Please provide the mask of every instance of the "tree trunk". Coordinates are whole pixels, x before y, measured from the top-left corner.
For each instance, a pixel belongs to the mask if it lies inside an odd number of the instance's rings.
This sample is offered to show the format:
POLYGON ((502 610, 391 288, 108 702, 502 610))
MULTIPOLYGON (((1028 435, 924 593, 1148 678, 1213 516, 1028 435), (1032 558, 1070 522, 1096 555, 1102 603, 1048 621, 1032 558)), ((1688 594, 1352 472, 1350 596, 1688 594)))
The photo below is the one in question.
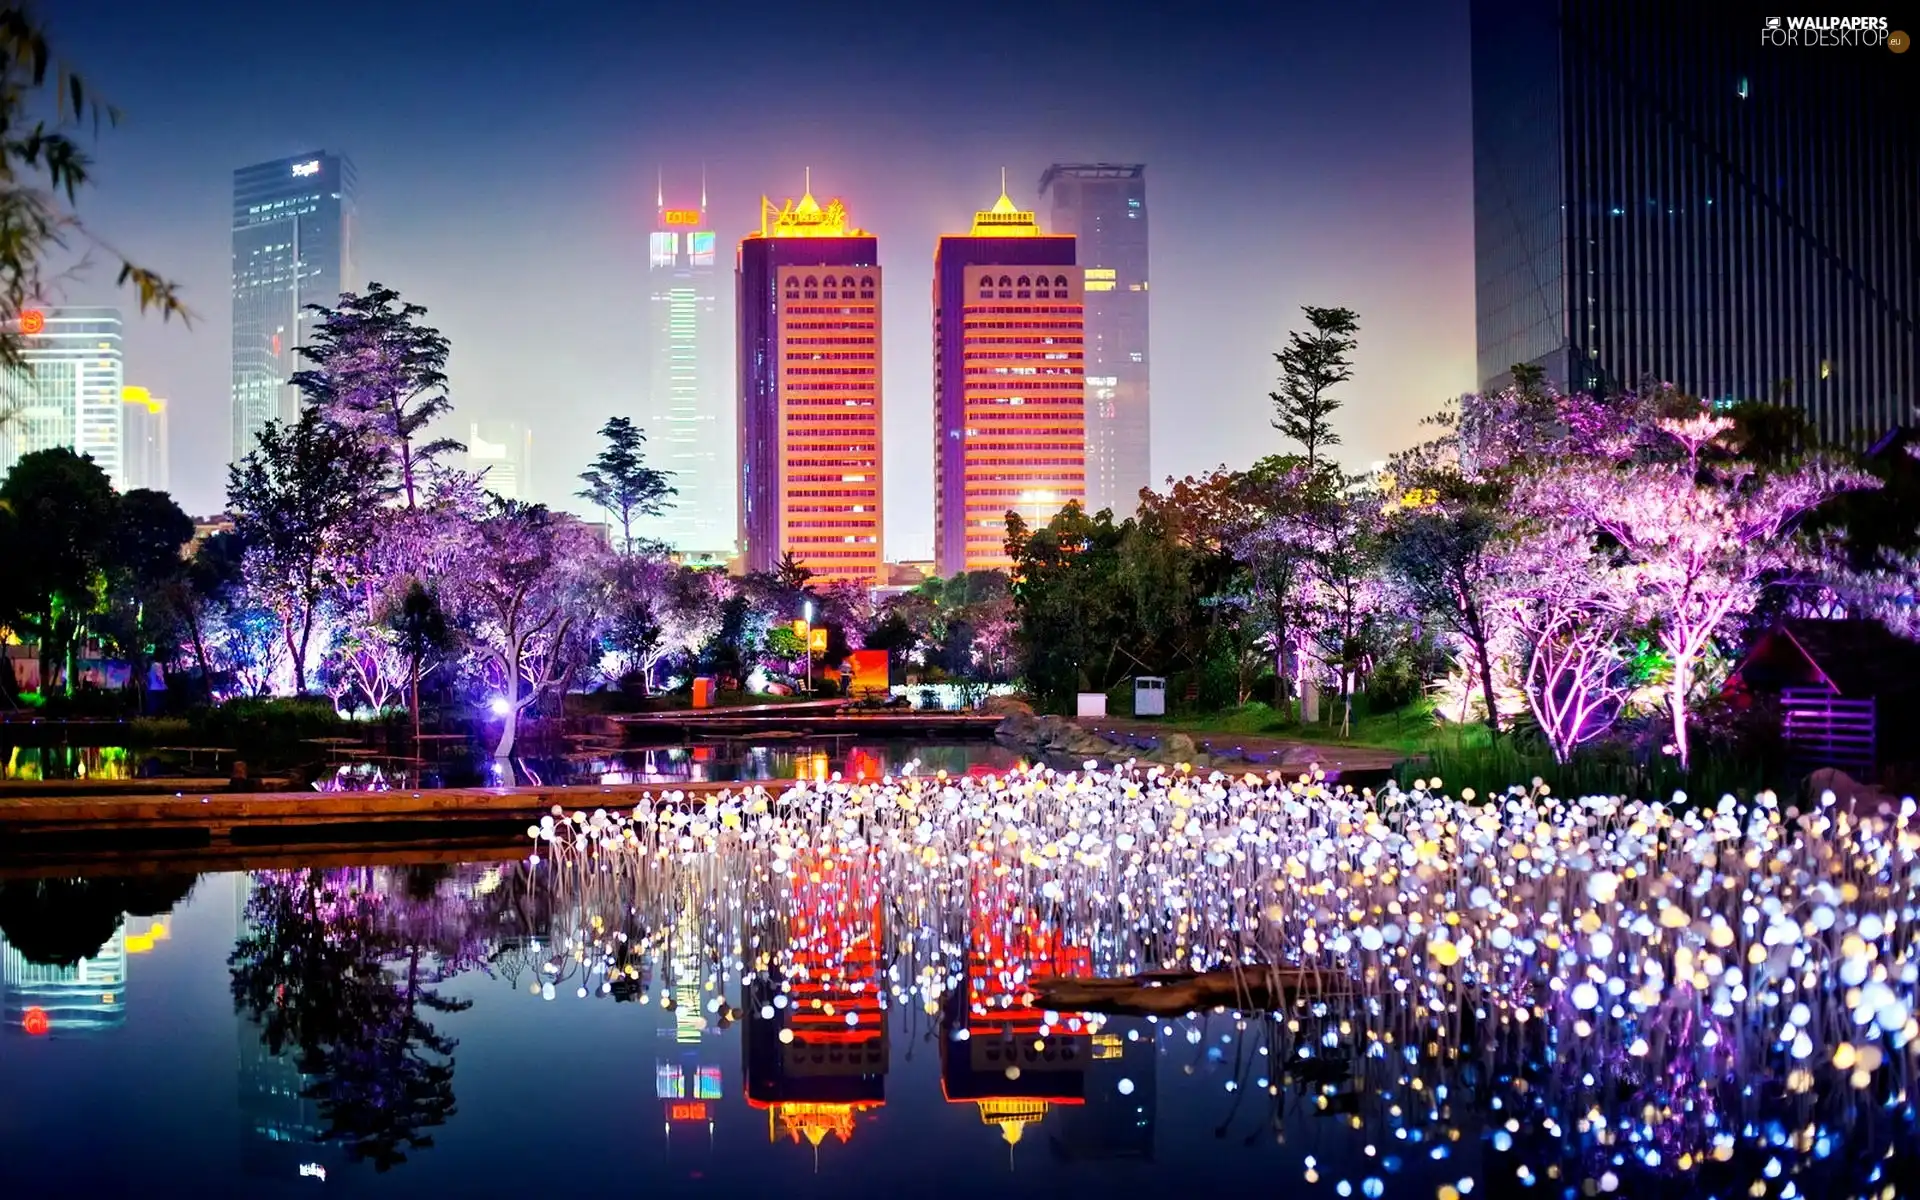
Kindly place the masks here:
POLYGON ((199 618, 192 610, 191 601, 181 607, 186 621, 196 660, 201 671, 202 685, 206 690, 208 701, 212 701, 212 680, 199 618))
POLYGON ((517 637, 509 636, 510 651, 507 657, 505 686, 506 690, 506 710, 501 736, 494 755, 497 760, 511 757, 515 744, 520 706, 519 699, 521 643, 517 637))
POLYGON ((410 656, 409 696, 415 743, 415 758, 421 757, 421 718, 419 697, 420 659, 418 653, 410 656))
POLYGON ((1490 653, 1484 639, 1475 639, 1474 646, 1483 697, 1486 708, 1486 721, 1492 733, 1497 736, 1501 732, 1498 714, 1496 696, 1491 668, 1490 653))
POLYGON ((1673 743, 1680 766, 1684 771, 1689 765, 1689 754, 1686 698, 1691 689, 1691 666, 1676 652, 1669 694, 1673 735, 1673 743))

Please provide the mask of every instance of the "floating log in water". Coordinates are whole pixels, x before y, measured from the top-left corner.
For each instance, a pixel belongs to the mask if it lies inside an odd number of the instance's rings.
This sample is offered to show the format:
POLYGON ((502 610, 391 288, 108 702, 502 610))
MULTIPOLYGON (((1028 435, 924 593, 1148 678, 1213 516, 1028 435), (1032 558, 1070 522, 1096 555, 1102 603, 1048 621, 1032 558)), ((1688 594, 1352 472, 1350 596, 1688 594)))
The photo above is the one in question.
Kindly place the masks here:
POLYGON ((1034 979, 1029 984, 1035 1006, 1049 1009, 1124 1015, 1174 1016, 1221 1007, 1269 1011, 1283 1006, 1304 988, 1319 992, 1323 982, 1332 982, 1337 976, 1294 968, 1247 967, 1199 972, 1159 972, 1112 979, 1053 977, 1034 979))

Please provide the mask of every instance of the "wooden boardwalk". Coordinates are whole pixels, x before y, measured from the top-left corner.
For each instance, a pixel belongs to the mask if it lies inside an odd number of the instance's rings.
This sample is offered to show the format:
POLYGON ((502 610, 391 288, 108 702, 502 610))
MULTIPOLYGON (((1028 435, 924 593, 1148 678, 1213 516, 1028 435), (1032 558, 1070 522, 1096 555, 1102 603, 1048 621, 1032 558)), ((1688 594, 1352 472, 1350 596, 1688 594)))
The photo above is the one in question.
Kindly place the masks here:
POLYGON ((355 792, 188 792, 171 795, 60 795, 0 799, 0 846, 34 836, 86 834, 197 835, 205 842, 244 839, 255 843, 310 838, 327 827, 434 826, 452 833, 486 825, 507 827, 537 819, 558 804, 567 811, 634 808, 673 793, 696 794, 751 786, 734 783, 691 782, 667 784, 423 789, 355 792))

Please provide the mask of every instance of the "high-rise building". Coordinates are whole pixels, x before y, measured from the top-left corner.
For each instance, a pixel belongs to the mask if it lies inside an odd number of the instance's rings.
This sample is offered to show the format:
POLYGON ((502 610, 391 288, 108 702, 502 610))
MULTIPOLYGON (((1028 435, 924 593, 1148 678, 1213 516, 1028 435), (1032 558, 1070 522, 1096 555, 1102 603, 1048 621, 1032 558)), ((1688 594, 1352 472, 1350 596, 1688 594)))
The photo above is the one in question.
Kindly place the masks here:
POLYGON ((1039 192, 1053 201, 1049 225, 1057 233, 1077 236, 1079 264, 1084 270, 1086 343, 1087 509, 1094 512, 1110 507, 1118 518, 1135 514, 1140 490, 1153 485, 1150 462, 1148 218, 1144 164, 1053 164, 1042 175, 1039 192))
POLYGON ((317 151, 243 168, 234 172, 232 214, 232 380, 231 457, 237 461, 252 449, 259 432, 269 420, 290 420, 298 414, 299 393, 287 380, 304 365, 297 350, 309 340, 314 314, 303 311, 307 305, 334 306, 342 293, 359 285, 354 261, 357 176, 351 161, 342 156, 317 151))
POLYGON ((761 229, 741 240, 736 268, 740 481, 739 531, 745 569, 770 572, 789 553, 822 580, 884 584, 882 501, 881 278, 875 237, 850 225, 843 201, 816 202, 809 188, 800 200, 777 206, 763 197, 761 229))
POLYGON ((466 470, 481 475, 480 487, 505 499, 530 501, 530 463, 532 451, 532 432, 525 424, 514 421, 483 420, 470 422, 467 442, 466 470))
POLYGON ((166 400, 156 397, 146 387, 129 386, 122 388, 122 461, 126 489, 144 488, 164 492, 170 489, 168 410, 166 400))
POLYGON ((1010 569, 1005 543, 1007 511, 1017 511, 1031 525, 1045 524, 1069 501, 1086 502, 1087 435, 1084 384, 1084 300, 1073 235, 1042 234, 1033 212, 1018 210, 1003 191, 991 210, 976 212, 970 234, 942 236, 938 241, 933 268, 936 570, 944 576, 972 569, 1010 569))
POLYGON ((1920 133, 1920 71, 1887 47, 1885 21, 1841 39, 1816 37, 1790 19, 1734 16, 1718 8, 1640 0, 1474 0, 1471 10, 1478 374, 1484 387, 1504 386, 1515 363, 1537 364, 1562 389, 1615 389, 1657 379, 1717 403, 1790 397, 1828 438, 1864 440, 1909 417, 1920 382, 1920 185, 1910 152, 1920 133))
POLYGON ((121 316, 118 309, 107 307, 68 307, 23 310, 18 320, 22 364, 6 374, 0 405, 0 476, 24 455, 40 450, 64 447, 91 458, 108 476, 116 490, 127 486, 123 455, 121 316))
POLYGON ((703 181, 698 208, 667 208, 663 190, 658 193, 655 227, 649 234, 649 303, 648 322, 649 390, 645 421, 650 465, 669 471, 676 494, 663 514, 639 521, 639 534, 665 543, 678 553, 724 557, 730 556, 737 531, 733 419, 725 378, 725 335, 718 318, 719 267, 716 262, 716 235, 707 225, 707 198, 703 181))

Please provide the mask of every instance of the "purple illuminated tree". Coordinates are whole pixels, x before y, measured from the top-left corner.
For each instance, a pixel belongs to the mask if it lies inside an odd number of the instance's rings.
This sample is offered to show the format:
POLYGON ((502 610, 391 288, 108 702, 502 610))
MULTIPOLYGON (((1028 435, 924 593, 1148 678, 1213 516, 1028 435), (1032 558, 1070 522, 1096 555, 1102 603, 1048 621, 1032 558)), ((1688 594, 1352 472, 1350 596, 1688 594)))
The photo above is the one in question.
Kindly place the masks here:
POLYGON ((450 581, 471 609, 477 650, 499 680, 503 727, 494 755, 503 759, 513 753, 521 713, 547 692, 563 685, 575 665, 568 654, 573 645, 569 635, 579 617, 573 585, 581 571, 591 571, 603 550, 581 523, 538 506, 495 497, 485 518, 475 524, 471 559, 450 581))
POLYGON ((1596 552, 1591 533, 1581 521, 1549 518, 1530 522, 1499 545, 1500 571, 1492 580, 1494 622, 1515 632, 1526 701, 1557 762, 1568 762, 1577 746, 1604 733, 1619 715, 1627 690, 1623 669, 1625 634, 1636 613, 1636 598, 1596 552))
POLYGON ((442 333, 420 322, 427 309, 402 301, 398 292, 374 282, 364 293, 343 293, 337 307, 307 306, 316 315, 311 343, 300 347, 299 354, 313 366, 291 377, 306 399, 328 422, 359 434, 379 460, 389 487, 404 509, 414 509, 424 496, 426 478, 441 456, 465 448, 454 439, 428 437, 427 426, 451 409, 444 375, 450 345, 442 333))
POLYGON ((274 615, 291 664, 295 692, 306 691, 309 647, 321 606, 346 582, 347 568, 369 533, 368 515, 377 502, 381 465, 356 435, 326 422, 317 409, 308 406, 294 423, 269 422, 246 457, 229 468, 228 504, 246 551, 246 578, 274 615))
POLYGON ((1700 663, 1717 636, 1754 608, 1765 588, 1816 566, 1794 533, 1796 523, 1810 510, 1841 491, 1872 486, 1872 478, 1820 458, 1765 473, 1740 460, 1711 461, 1704 453, 1732 429, 1732 421, 1703 414, 1687 418, 1662 418, 1653 423, 1681 452, 1670 459, 1650 461, 1639 454, 1618 463, 1573 464, 1544 476, 1532 498, 1536 511, 1556 511, 1583 518, 1606 537, 1621 587, 1637 597, 1673 670, 1668 689, 1673 751, 1683 765, 1689 761, 1688 702, 1700 663))

